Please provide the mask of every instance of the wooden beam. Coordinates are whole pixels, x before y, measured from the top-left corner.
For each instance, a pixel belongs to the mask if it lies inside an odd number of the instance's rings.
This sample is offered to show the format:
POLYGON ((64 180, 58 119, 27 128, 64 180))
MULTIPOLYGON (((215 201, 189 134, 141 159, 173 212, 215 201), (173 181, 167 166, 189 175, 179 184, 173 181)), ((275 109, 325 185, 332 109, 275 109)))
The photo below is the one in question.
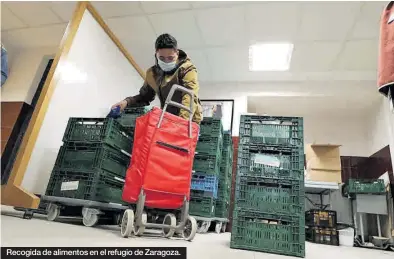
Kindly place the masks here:
POLYGON ((16 158, 13 169, 8 180, 7 184, 2 186, 1 191, 1 203, 4 205, 17 206, 27 208, 37 208, 39 203, 39 198, 25 190, 21 186, 24 176, 40 130, 52 96, 61 73, 57 70, 58 65, 66 61, 67 56, 80 24, 83 16, 88 4, 87 2, 79 2, 74 13, 72 18, 67 27, 60 44, 59 49, 54 60, 31 119, 27 130, 25 134, 16 158))

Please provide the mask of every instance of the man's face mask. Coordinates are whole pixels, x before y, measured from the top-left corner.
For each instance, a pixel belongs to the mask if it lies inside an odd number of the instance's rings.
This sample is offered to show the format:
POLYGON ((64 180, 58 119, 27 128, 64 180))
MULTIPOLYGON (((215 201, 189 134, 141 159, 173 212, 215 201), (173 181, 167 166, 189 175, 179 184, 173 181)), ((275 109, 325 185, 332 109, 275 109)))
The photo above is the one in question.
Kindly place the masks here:
POLYGON ((171 71, 176 68, 176 64, 178 57, 178 51, 174 49, 159 49, 156 53, 157 61, 158 59, 158 64, 161 69, 166 72, 171 71))
POLYGON ((166 72, 171 71, 175 68, 176 64, 176 61, 175 61, 168 63, 164 62, 159 59, 158 60, 158 64, 161 69, 166 72))

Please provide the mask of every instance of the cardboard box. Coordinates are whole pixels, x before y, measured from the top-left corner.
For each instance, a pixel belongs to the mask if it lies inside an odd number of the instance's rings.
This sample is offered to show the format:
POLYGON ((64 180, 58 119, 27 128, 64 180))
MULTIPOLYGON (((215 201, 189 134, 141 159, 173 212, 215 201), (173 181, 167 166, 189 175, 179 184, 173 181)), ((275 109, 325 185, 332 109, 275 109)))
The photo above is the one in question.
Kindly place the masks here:
POLYGON ((324 144, 311 144, 305 146, 306 159, 307 171, 306 180, 325 182, 335 182, 340 183, 342 182, 341 175, 341 170, 340 149, 339 151, 340 145, 324 144))
POLYGON ((341 175, 341 171, 327 170, 314 170, 310 169, 312 170, 307 170, 307 173, 305 179, 310 181, 325 182, 331 182, 340 183, 342 182, 341 175))
POLYGON ((340 153, 339 149, 340 145, 320 144, 313 144, 311 145, 307 145, 305 152, 306 153, 307 169, 316 170, 327 170, 340 171, 341 169, 340 153))

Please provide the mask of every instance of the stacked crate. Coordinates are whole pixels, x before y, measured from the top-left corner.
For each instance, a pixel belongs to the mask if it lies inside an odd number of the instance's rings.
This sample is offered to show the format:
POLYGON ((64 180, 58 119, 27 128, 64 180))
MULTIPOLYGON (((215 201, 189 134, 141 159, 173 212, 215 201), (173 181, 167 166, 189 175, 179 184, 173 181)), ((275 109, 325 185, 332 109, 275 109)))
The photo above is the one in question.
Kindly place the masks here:
POLYGON ((216 201, 215 214, 216 218, 228 218, 229 214, 229 209, 231 186, 232 175, 233 153, 234 149, 233 146, 231 134, 230 132, 225 132, 223 135, 223 148, 221 161, 219 178, 218 185, 218 197, 216 201))
POLYGON ((195 159, 193 165, 193 174, 192 179, 189 212, 191 215, 211 218, 215 216, 215 205, 218 193, 218 185, 220 168, 223 142, 223 130, 221 120, 214 118, 204 118, 200 127, 200 134, 196 149, 195 159))
POLYGON ((125 175, 130 159, 130 157, 132 138, 120 124, 113 119, 97 118, 70 118, 63 139, 64 144, 60 149, 46 191, 46 196, 52 196, 102 202, 123 203, 121 198, 125 175))
MULTIPOLYGON (((134 132, 136 124, 136 119, 141 116, 147 113, 150 109, 150 107, 146 106, 147 107, 143 107, 127 108, 125 109, 122 114, 118 119, 116 119, 125 129, 127 133, 131 135, 132 139, 134 139, 134 132)), ((131 149, 132 151, 132 146, 131 149)))
POLYGON ((307 226, 306 229, 306 240, 312 242, 322 244, 338 246, 339 242, 338 232, 336 228, 337 224, 337 215, 336 211, 311 209, 305 213, 305 221, 307 226))
POLYGON ((242 115, 240 125, 240 136, 238 150, 235 202, 233 216, 231 242, 230 246, 234 248, 252 250, 294 256, 305 257, 305 251, 304 178, 303 118, 242 115))

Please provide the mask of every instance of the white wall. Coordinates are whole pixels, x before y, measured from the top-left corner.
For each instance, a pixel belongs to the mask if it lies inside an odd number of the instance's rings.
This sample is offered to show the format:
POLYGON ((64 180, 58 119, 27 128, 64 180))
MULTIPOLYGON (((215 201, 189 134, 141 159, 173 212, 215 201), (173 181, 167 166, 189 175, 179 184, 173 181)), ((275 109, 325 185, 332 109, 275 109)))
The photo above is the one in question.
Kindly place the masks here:
POLYGON ((199 98, 202 99, 233 99, 234 101, 234 111, 233 120, 232 135, 234 136, 238 136, 239 134, 239 128, 240 118, 241 114, 243 114, 247 112, 247 96, 234 92, 228 92, 218 91, 218 89, 211 85, 205 85, 203 82, 200 86, 199 98))
POLYGON ((47 110, 22 183, 22 187, 32 193, 41 194, 45 192, 62 140, 68 121, 70 117, 81 117, 94 118, 107 116, 110 106, 128 95, 136 94, 144 81, 134 68, 88 11, 86 11, 66 59, 57 66, 55 73, 60 76, 47 110))
POLYGON ((380 101, 376 104, 376 108, 373 112, 369 119, 370 126, 368 130, 368 137, 370 149, 370 155, 371 155, 388 145, 390 145, 390 150, 394 169, 394 113, 391 112, 389 106, 389 102, 387 98, 381 96, 380 101))
POLYGON ((369 142, 367 141, 368 137, 367 122, 363 116, 348 116, 334 113, 330 116, 308 115, 304 117, 304 133, 305 143, 314 143, 325 144, 325 143, 342 145, 340 151, 342 156, 369 156, 370 154, 369 142))
POLYGON ((49 47, 45 48, 17 49, 13 50, 9 49, 9 68, 10 70, 8 79, 1 89, 1 101, 6 102, 25 102, 30 104, 40 81, 43 73, 48 62, 55 54, 57 49, 56 47, 49 47))

